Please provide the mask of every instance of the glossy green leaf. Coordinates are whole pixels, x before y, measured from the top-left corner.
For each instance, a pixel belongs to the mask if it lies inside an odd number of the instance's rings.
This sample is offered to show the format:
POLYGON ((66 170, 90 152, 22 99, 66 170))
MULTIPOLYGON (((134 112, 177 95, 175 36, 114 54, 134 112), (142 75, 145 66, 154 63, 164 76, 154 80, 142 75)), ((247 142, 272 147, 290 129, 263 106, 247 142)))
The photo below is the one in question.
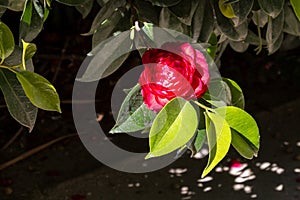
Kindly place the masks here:
POLYGON ((123 11, 120 8, 125 6, 126 2, 126 0, 110 0, 103 6, 94 19, 93 24, 92 22, 91 28, 89 32, 82 35, 88 36, 86 35, 92 35, 109 17, 111 17, 114 12, 119 12, 121 15, 123 11))
POLYGON ((150 127, 150 126, 156 115, 153 111, 149 110, 145 104, 143 102, 143 98, 141 94, 141 89, 139 84, 136 85, 136 86, 132 88, 124 100, 119 111, 115 126, 114 126, 110 132, 111 133, 125 133, 138 131, 143 130, 146 128, 150 127))
POLYGON ((239 0, 231 4, 232 8, 235 15, 236 16, 233 20, 235 24, 235 26, 237 26, 241 24, 247 20, 249 14, 250 14, 254 1, 255 0, 239 0))
POLYGON ((206 123, 206 127, 207 137, 209 149, 209 157, 207 165, 204 170, 201 177, 203 178, 204 177, 224 158, 228 151, 230 147, 231 139, 231 131, 229 125, 224 118, 217 114, 209 112, 206 112, 205 115, 206 123))
POLYGON ((73 6, 81 5, 81 4, 85 3, 86 0, 55 0, 58 2, 66 5, 73 6))
POLYGON ((285 0, 268 0, 270 1, 262 0, 258 0, 258 2, 262 10, 267 14, 273 18, 276 18, 282 10, 283 9, 284 1, 285 0))
POLYGON ((23 21, 23 22, 28 24, 29 26, 31 22, 32 12, 32 0, 27 0, 26 5, 25 4, 24 9, 21 17, 21 21, 23 21))
POLYGON ((227 84, 230 89, 231 93, 231 105, 238 107, 244 110, 245 104, 244 96, 242 90, 236 82, 232 80, 227 78, 223 78, 223 81, 227 83, 227 84))
POLYGON ((131 31, 127 31, 119 34, 119 35, 112 37, 105 41, 104 41, 93 49, 87 56, 91 56, 91 60, 87 68, 82 77, 78 79, 79 81, 88 82, 92 81, 99 80, 110 75, 120 67, 122 63, 119 59, 123 56, 121 52, 131 51, 130 50, 133 46, 133 40, 130 39, 130 35, 131 31))
POLYGON ((181 0, 148 0, 146 1, 150 1, 153 5, 165 7, 173 6, 179 3, 181 0))
POLYGON ((233 146, 241 156, 245 157, 243 158, 251 159, 255 156, 257 156, 258 150, 258 149, 251 144, 248 140, 233 129, 231 129, 232 137, 232 141, 231 143, 233 146))
POLYGON ((225 3, 227 4, 223 3, 226 1, 224 0, 218 0, 218 5, 221 12, 225 17, 230 18, 236 17, 231 3, 225 3))
POLYGON ((210 3, 210 0, 200 0, 194 15, 193 17, 192 26, 192 37, 194 41, 205 42, 209 40, 214 28, 214 19, 213 10, 210 3))
POLYGON ((237 41, 243 41, 246 37, 248 33, 248 26, 247 21, 246 21, 235 28, 233 21, 222 14, 216 1, 214 1, 214 6, 217 24, 221 32, 227 37, 232 40, 237 41))
POLYGON ((22 64, 23 70, 26 70, 26 61, 27 61, 33 57, 37 49, 36 45, 32 43, 27 43, 22 40, 23 49, 22 56, 22 64))
POLYGON ((294 12, 293 12, 291 7, 287 5, 285 5, 284 8, 284 26, 283 31, 289 34, 297 36, 300 36, 300 22, 296 16, 294 12))
POLYGON ((5 58, 6 58, 10 55, 11 55, 14 49, 15 45, 14 39, 13 35, 11 31, 7 25, 0 21, 0 52, 1 62, 3 62, 5 58))
POLYGON ((186 1, 182 1, 177 4, 177 5, 169 7, 169 10, 176 15, 177 18, 183 23, 189 26, 191 25, 193 16, 197 7, 199 3, 199 1, 197 0, 191 0, 187 2, 186 1))
POLYGON ((187 101, 179 97, 172 100, 160 111, 154 120, 153 124, 150 131, 149 140, 150 151, 146 158, 155 157, 165 155, 183 146, 192 138, 195 133, 197 129, 198 123, 198 119, 196 111, 194 107, 187 101))
POLYGON ((76 9, 81 13, 83 18, 86 18, 88 14, 89 14, 92 9, 94 1, 95 0, 85 0, 85 2, 81 4, 76 6, 76 9))
POLYGON ((32 12, 30 16, 28 9, 25 9, 23 13, 23 17, 27 16, 26 17, 24 22, 24 18, 21 19, 20 24, 20 31, 19 36, 20 34, 20 39, 22 39, 27 42, 31 42, 34 38, 36 38, 38 34, 39 34, 43 27, 44 19, 45 21, 45 16, 44 5, 43 5, 37 0, 28 0, 26 7, 27 8, 27 5, 32 2, 32 12), (28 17, 31 16, 31 19, 29 21, 28 17))
POLYGON ((255 121, 252 116, 248 114, 248 113, 241 109, 233 106, 229 106, 225 107, 221 107, 216 109, 216 112, 226 120, 230 127, 236 131, 241 135, 247 139, 256 149, 260 149, 259 148, 260 139, 259 130, 255 121))
POLYGON ((112 15, 101 24, 95 31, 93 35, 92 44, 93 49, 95 47, 103 41, 108 37, 109 37, 122 17, 122 15, 119 11, 115 11, 112 15))
POLYGON ((290 2, 297 17, 300 22, 300 1, 298 0, 290 0, 290 2))
POLYGON ((59 97, 54 87, 48 80, 41 76, 33 72, 27 71, 19 71, 21 72, 16 72, 17 78, 21 84, 23 88, 26 95, 32 103, 34 105, 39 108, 46 110, 52 111, 56 111, 61 112, 60 106, 60 102, 59 97))
POLYGON ((33 128, 36 120, 37 114, 38 109, 33 105, 25 94, 21 85, 17 79, 15 74, 14 73, 4 69, 0 69, 0 87, 3 93, 4 97, 8 110, 13 118, 21 124, 29 128, 30 132, 33 128))

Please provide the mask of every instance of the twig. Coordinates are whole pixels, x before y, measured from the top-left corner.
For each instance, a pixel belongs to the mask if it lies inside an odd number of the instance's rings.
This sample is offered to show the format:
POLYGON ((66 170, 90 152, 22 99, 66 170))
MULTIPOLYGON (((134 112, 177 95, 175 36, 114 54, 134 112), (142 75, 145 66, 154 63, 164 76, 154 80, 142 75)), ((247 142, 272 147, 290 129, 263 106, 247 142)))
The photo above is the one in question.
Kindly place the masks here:
POLYGON ((37 153, 54 144, 65 139, 72 137, 77 136, 77 134, 71 134, 69 135, 63 136, 48 142, 32 149, 22 154, 11 160, 0 165, 0 171, 1 171, 20 161, 25 159, 37 153))
POLYGON ((4 150, 12 144, 22 132, 23 131, 23 127, 20 127, 19 129, 14 135, 1 149, 2 150, 4 150))

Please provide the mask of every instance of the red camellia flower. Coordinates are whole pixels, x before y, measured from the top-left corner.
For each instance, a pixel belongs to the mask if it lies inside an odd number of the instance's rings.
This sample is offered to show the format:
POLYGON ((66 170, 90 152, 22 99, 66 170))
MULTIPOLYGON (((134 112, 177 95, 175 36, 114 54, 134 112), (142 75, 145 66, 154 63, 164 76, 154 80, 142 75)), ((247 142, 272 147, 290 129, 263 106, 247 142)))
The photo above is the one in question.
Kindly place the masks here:
POLYGON ((145 103, 149 109, 157 112, 167 103, 172 99, 176 97, 181 97, 187 100, 190 100, 194 98, 199 98, 206 92, 208 83, 210 78, 209 74, 208 65, 204 56, 201 52, 195 49, 188 43, 182 43, 174 42, 165 44, 159 49, 150 49, 145 52, 142 57, 142 61, 144 66, 144 70, 140 76, 139 80, 142 90, 142 95, 145 103))

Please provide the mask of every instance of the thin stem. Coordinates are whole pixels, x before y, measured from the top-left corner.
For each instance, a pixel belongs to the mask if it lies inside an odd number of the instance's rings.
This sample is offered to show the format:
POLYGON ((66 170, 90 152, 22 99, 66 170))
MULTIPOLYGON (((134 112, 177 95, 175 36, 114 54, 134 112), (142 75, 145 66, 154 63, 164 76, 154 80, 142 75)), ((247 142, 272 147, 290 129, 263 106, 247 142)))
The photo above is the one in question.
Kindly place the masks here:
POLYGON ((10 67, 5 66, 1 65, 0 64, 0 68, 7 69, 14 73, 15 73, 17 72, 10 67))
POLYGON ((197 101, 192 101, 200 107, 206 110, 207 111, 215 112, 215 110, 204 105, 197 101))

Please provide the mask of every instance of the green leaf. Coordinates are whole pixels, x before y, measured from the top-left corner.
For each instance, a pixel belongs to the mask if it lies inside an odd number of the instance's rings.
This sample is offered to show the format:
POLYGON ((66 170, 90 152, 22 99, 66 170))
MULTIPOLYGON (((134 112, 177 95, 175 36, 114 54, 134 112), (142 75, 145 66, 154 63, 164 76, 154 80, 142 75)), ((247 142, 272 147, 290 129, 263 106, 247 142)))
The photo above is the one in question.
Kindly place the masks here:
POLYGON ((231 3, 225 3, 227 4, 223 3, 226 1, 224 0, 218 0, 218 5, 221 12, 225 17, 230 18, 236 17, 231 3))
POLYGON ((0 6, 3 7, 7 8, 14 11, 22 11, 24 7, 25 1, 27 0, 1 0, 0 2, 0 6))
POLYGON ((209 149, 209 157, 207 165, 204 170, 201 177, 203 178, 224 158, 228 151, 230 147, 231 139, 231 131, 229 126, 225 119, 218 114, 213 113, 209 112, 205 112, 206 126, 206 130, 209 149))
POLYGON ((161 8, 156 6, 153 6, 152 3, 151 3, 147 1, 135 1, 135 6, 138 11, 139 16, 139 20, 145 22, 150 22, 154 24, 158 24, 159 16, 161 8))
POLYGON ((1 62, 3 62, 5 58, 7 58, 13 52, 15 45, 14 39, 13 35, 11 31, 7 25, 0 21, 0 52, 1 62))
POLYGON ((231 105, 238 107, 244 110, 245 104, 244 96, 242 90, 236 82, 232 80, 227 78, 223 78, 223 81, 227 83, 227 84, 230 89, 231 93, 231 105))
POLYGON ((246 21, 238 26, 235 27, 233 21, 222 14, 216 1, 214 1, 214 6, 217 24, 221 32, 230 39, 236 41, 243 41, 246 37, 248 33, 248 25, 247 21, 246 21))
POLYGON ((262 0, 258 0, 258 2, 262 10, 267 14, 273 18, 276 18, 282 10, 283 9, 284 1, 285 0, 268 0, 270 1, 262 0))
POLYGON ((193 106, 187 101, 182 98, 174 98, 160 111, 154 120, 153 124, 150 131, 149 140, 150 151, 146 158, 155 157, 165 155, 185 145, 194 135, 198 125, 198 120, 197 113, 193 106))
POLYGON ((122 14, 119 12, 121 11, 115 11, 112 15, 101 24, 95 31, 93 35, 92 47, 94 48, 95 47, 103 41, 108 37, 109 37, 122 17, 122 14))
POLYGON ((234 41, 230 41, 229 43, 232 49, 237 52, 241 53, 245 52, 248 48, 249 47, 249 43, 243 42, 245 41, 240 42, 234 41))
POLYGON ((32 131, 33 128, 36 120, 37 114, 38 109, 33 105, 25 94, 23 90, 21 85, 17 79, 14 73, 10 72, 9 70, 1 69, 0 70, 0 87, 3 93, 5 101, 7 105, 8 110, 13 118, 21 124, 29 128, 29 131, 32 131))
POLYGON ((283 32, 282 32, 278 39, 273 43, 268 44, 268 49, 269 55, 274 53, 275 52, 280 48, 284 38, 284 36, 283 32))
POLYGON ((33 57, 37 49, 35 44, 31 43, 27 43, 22 40, 23 49, 22 56, 22 64, 23 70, 26 70, 26 61, 27 61, 33 57))
POLYGON ((170 8, 165 7, 163 8, 162 8, 159 19, 159 25, 160 27, 169 29, 177 31, 181 33, 187 33, 188 29, 186 24, 184 24, 168 9, 170 8))
POLYGON ((148 0, 146 1, 150 1, 153 5, 165 7, 173 6, 179 3, 181 0, 148 0))
POLYGON ((213 10, 210 3, 210 0, 200 0, 194 15, 193 17, 192 26, 192 36, 194 41, 207 42, 211 36, 213 31, 214 25, 214 19, 213 10))
POLYGON ((86 0, 55 0, 58 2, 66 5, 73 6, 81 5, 81 4, 85 3, 86 0))
POLYGON ((176 15, 177 18, 183 23, 189 26, 191 25, 193 16, 197 7, 199 3, 199 1, 197 0, 191 0, 187 2, 186 1, 182 1, 177 4, 177 5, 169 7, 169 10, 176 15))
POLYGON ((282 11, 277 17, 273 19, 274 18, 269 17, 268 25, 267 28, 266 39, 268 44, 274 44, 275 42, 280 36, 283 30, 284 22, 284 12, 282 11))
POLYGON ((290 0, 290 2, 297 17, 300 22, 300 1, 298 0, 290 0))
POLYGON ((205 141, 206 137, 206 130, 204 129, 200 129, 202 130, 198 130, 196 136, 194 144, 196 152, 199 152, 201 149, 205 141))
POLYGON ((132 88, 124 100, 119 111, 115 126, 114 126, 110 132, 111 133, 125 133, 138 131, 143 130, 146 128, 150 127, 156 115, 153 111, 149 110, 145 104, 143 102, 143 98, 141 94, 141 88, 139 84, 136 85, 136 86, 132 88))
POLYGON ((24 8, 21 18, 21 22, 22 20, 23 22, 28 24, 29 26, 31 22, 32 12, 32 0, 27 0, 25 5, 24 8))
POLYGON ((55 88, 54 87, 48 80, 41 76, 33 72, 27 71, 19 71, 21 72, 16 72, 17 78, 21 84, 23 88, 26 95, 32 103, 34 105, 39 108, 46 110, 53 111, 57 111, 61 113, 59 96, 58 95, 55 88))
POLYGON ((114 12, 121 12, 118 14, 122 14, 123 10, 119 8, 126 6, 126 0, 110 0, 103 6, 94 19, 90 31, 87 33, 81 35, 85 35, 85 36, 93 34, 103 23, 106 20, 110 17, 111 17, 114 12))
POLYGON ((81 4, 76 6, 76 8, 82 15, 83 19, 87 17, 87 16, 90 12, 92 9, 94 0, 85 0, 85 2, 81 4))
POLYGON ((235 24, 235 26, 237 26, 245 22, 246 21, 249 14, 250 13, 253 6, 254 0, 239 0, 237 1, 231 4, 231 5, 235 15, 235 19, 234 17, 233 20, 235 24))
POLYGON ((108 76, 118 69, 121 65, 124 60, 124 54, 122 56, 122 53, 132 49, 133 45, 133 40, 130 39, 130 35, 131 31, 126 31, 103 42, 93 49, 88 55, 92 57, 90 62, 85 72, 82 77, 77 80, 85 82, 95 81, 108 76), (121 58, 123 59, 117 60, 121 58))
POLYGON ((293 12, 291 7, 287 5, 285 5, 284 8, 284 26, 283 31, 289 34, 297 36, 300 36, 300 22, 298 18, 297 17, 294 12, 293 12))
POLYGON ((250 29, 248 32, 247 38, 246 36, 245 42, 253 45, 260 45, 260 39, 262 43, 262 45, 267 45, 267 43, 265 39, 261 38, 253 32, 250 29))
POLYGON ((209 84, 209 88, 208 92, 205 93, 203 97, 206 101, 213 105, 217 107, 231 104, 232 98, 231 92, 229 86, 221 79, 212 79, 209 84))
POLYGON ((252 156, 257 156, 258 150, 258 149, 251 144, 248 140, 233 129, 231 129, 232 137, 232 142, 231 142, 233 146, 237 151, 240 155, 247 159, 251 159, 254 157, 252 156))
POLYGON ((39 34, 43 27, 44 19, 45 21, 44 5, 43 5, 37 0, 28 0, 27 5, 30 3, 34 4, 33 5, 32 9, 31 18, 30 20, 28 19, 29 15, 29 11, 25 9, 22 16, 27 16, 26 17, 24 22, 23 18, 20 22, 20 31, 19 35, 20 39, 22 39, 27 42, 31 42, 34 38, 36 38, 38 34, 39 34), (26 15, 24 13, 25 11, 26 13, 26 15))
POLYGON ((268 20, 268 15, 260 9, 261 10, 253 11, 252 10, 253 14, 252 19, 255 25, 256 25, 262 28, 267 24, 268 20))
POLYGON ((259 135, 259 130, 255 121, 248 113, 241 109, 233 106, 228 106, 226 107, 222 107, 215 109, 217 113, 225 119, 231 128, 238 132, 238 133, 244 137, 257 149, 259 149, 260 136, 259 135))

